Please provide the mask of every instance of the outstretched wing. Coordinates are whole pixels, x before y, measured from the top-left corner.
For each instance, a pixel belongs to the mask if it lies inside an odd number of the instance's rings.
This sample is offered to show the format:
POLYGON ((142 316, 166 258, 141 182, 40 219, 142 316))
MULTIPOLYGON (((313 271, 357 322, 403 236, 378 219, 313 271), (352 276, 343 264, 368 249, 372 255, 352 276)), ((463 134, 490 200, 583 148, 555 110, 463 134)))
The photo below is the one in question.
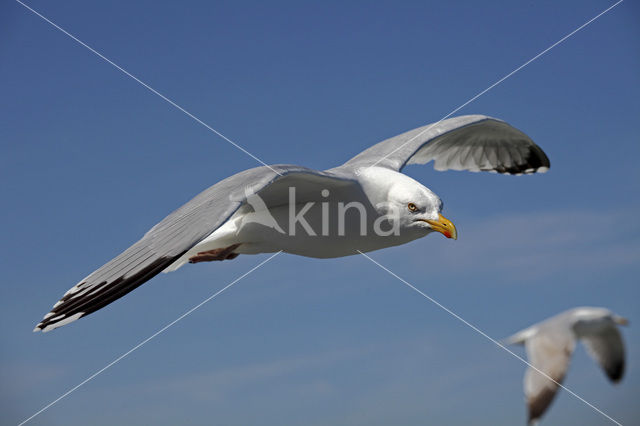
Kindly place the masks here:
POLYGON ((488 171, 511 174, 526 174, 546 171, 551 165, 546 155, 527 135, 503 121, 482 115, 468 115, 452 118, 418 128, 378 143, 349 160, 344 166, 355 168, 364 168, 374 166, 384 167, 399 171, 407 164, 425 164, 433 160, 435 169, 440 171, 449 170, 488 171))
POLYGON ((270 167, 260 167, 244 171, 228 178, 210 187, 169 215, 145 234, 141 239, 115 258, 92 273, 69 290, 36 327, 34 331, 48 331, 74 321, 99 309, 130 292, 162 271, 182 255, 217 229, 239 208, 245 203, 246 197, 264 190, 275 182, 294 185, 312 181, 316 184, 320 181, 338 182, 342 184, 350 182, 349 178, 335 173, 317 171, 297 166, 278 165, 270 167))
POLYGON ((596 360, 603 369, 611 381, 617 382, 623 377, 625 366, 625 357, 623 340, 620 332, 615 325, 610 324, 596 335, 585 336, 581 340, 585 345, 592 358, 596 360))
POLYGON ((575 341, 572 334, 564 332, 540 332, 525 341, 525 345, 529 361, 536 369, 529 367, 525 373, 524 388, 528 409, 530 424, 541 417, 551 403, 558 388, 558 383, 562 382, 566 373, 575 345, 575 341))

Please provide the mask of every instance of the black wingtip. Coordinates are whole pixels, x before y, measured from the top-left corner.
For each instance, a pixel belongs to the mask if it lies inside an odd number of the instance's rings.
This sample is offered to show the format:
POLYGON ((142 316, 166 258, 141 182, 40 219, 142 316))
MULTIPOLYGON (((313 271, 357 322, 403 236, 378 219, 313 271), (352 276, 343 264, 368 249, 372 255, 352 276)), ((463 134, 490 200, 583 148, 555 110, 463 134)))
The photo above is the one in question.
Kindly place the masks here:
MULTIPOLYGON (((130 292, 144 283, 162 271, 183 254, 169 257, 160 257, 136 273, 129 275, 124 275, 110 282, 104 281, 90 286, 92 290, 80 296, 73 292, 67 292, 54 307, 35 328, 34 332, 41 331, 46 332, 81 318, 98 310, 130 292)), ((90 281, 90 277, 75 286, 84 290, 83 285, 90 281)))
POLYGON ((612 382, 617 384, 621 381, 624 375, 625 367, 625 365, 624 361, 617 363, 610 368, 606 370, 607 375, 612 382))
POLYGON ((519 175, 523 174, 546 173, 550 168, 550 162, 547 156, 541 148, 536 145, 531 145, 526 158, 522 163, 507 167, 502 165, 496 167, 491 170, 501 174, 519 175))

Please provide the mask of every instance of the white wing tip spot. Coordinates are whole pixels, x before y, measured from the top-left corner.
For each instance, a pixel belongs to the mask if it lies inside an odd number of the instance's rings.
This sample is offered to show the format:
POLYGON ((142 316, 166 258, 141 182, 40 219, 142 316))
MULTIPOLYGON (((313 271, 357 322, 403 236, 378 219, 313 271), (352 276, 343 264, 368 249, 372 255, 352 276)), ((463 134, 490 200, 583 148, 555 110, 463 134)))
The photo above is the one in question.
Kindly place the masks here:
MULTIPOLYGON (((64 318, 65 315, 63 314, 61 315, 59 315, 53 318, 52 317, 50 321, 56 321, 60 319, 64 318)), ((45 318, 46 320, 46 317, 45 318)))
POLYGON ((64 295, 65 296, 76 293, 77 292, 81 289, 80 284, 77 285, 69 289, 64 295))
MULTIPOLYGON (((48 325, 42 329, 42 332, 45 333, 54 329, 62 326, 72 322, 78 319, 84 315, 84 312, 79 312, 75 314, 61 320, 61 321, 54 323, 48 325)), ((64 317, 64 315, 60 315, 59 317, 54 318, 55 321, 58 318, 64 317)), ((40 325, 40 324, 36 327, 37 329, 40 325)))

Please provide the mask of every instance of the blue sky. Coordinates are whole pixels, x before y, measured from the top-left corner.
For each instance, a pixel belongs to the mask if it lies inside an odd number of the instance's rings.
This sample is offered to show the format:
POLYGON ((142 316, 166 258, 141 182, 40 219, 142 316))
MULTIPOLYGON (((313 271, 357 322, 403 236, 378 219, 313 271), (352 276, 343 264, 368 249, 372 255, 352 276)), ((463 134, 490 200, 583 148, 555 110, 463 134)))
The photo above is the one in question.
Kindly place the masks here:
MULTIPOLYGON (((65 328, 44 335, 31 333, 34 324, 69 287, 127 247, 165 215, 211 184, 257 163, 15 2, 4 2, 0 16, 1 144, 0 171, 2 284, 0 288, 0 414, 3 424, 16 424, 267 257, 242 255, 232 262, 193 265, 156 278, 110 306, 65 328)), ((319 169, 334 167, 377 141, 437 120, 613 3, 601 1, 513 3, 489 2, 375 2, 269 3, 49 2, 38 0, 28 4, 268 163, 293 163, 319 169)), ((525 366, 361 256, 321 261, 283 254, 30 422, 35 425, 189 424, 259 425, 524 424, 525 414, 521 384, 525 366)), ((429 166, 411 166, 404 171, 434 190, 445 201, 445 213, 460 230, 456 243, 436 235, 371 256, 493 337, 500 338, 565 309, 580 305, 605 306, 632 320, 625 331, 629 364, 623 383, 613 387, 580 347, 564 384, 624 424, 637 423, 640 386, 639 228, 640 150, 636 127, 640 111, 640 7, 628 0, 460 111, 498 116, 530 135, 550 156, 552 167, 546 175, 522 177, 435 171, 429 166)), ((606 425, 609 421, 567 393, 562 391, 542 424, 606 425)))

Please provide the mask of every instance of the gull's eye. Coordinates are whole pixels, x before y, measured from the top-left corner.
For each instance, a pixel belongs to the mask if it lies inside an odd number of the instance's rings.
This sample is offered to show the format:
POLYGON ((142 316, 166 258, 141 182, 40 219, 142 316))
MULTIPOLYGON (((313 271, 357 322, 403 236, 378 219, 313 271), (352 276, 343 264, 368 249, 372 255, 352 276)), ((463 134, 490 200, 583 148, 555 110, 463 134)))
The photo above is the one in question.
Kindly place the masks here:
POLYGON ((414 212, 418 211, 418 207, 413 203, 408 203, 408 207, 409 211, 414 212))

